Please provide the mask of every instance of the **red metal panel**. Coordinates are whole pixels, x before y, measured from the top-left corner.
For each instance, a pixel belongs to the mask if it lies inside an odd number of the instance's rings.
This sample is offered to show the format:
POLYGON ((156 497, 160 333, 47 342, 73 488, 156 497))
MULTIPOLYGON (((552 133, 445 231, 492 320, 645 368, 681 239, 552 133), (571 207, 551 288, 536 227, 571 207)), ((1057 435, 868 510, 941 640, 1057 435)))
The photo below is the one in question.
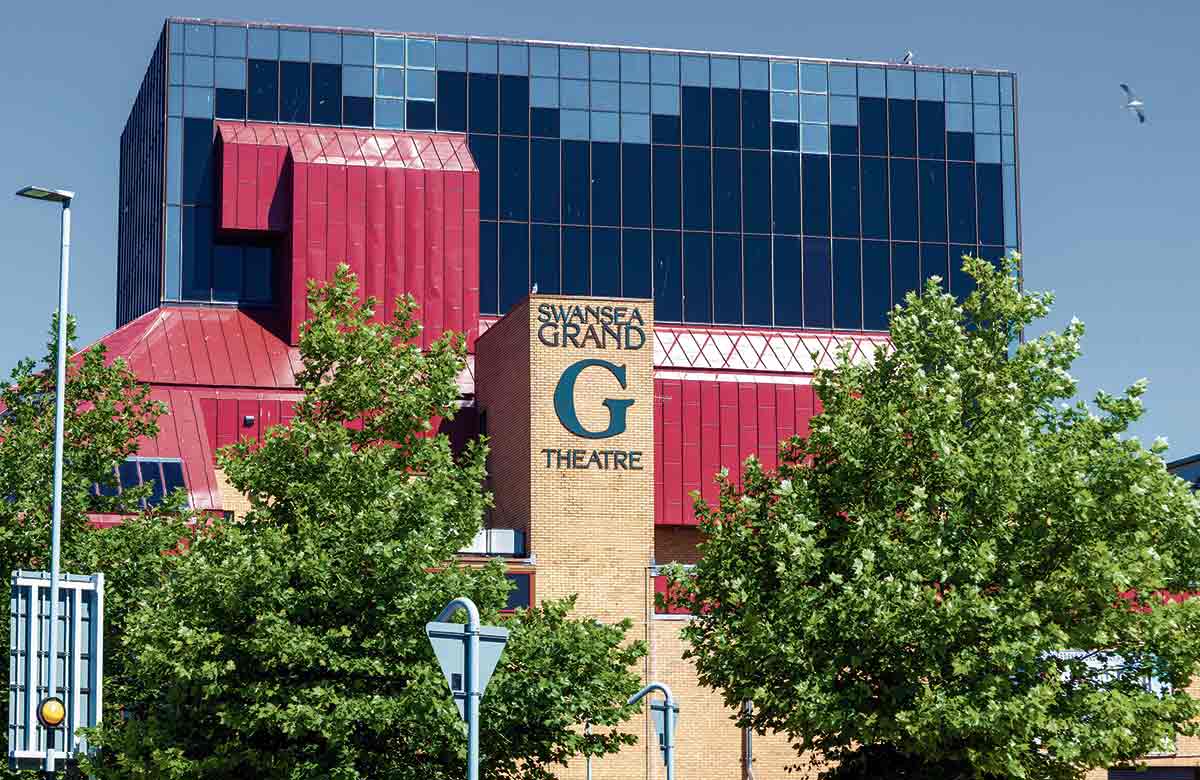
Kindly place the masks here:
MULTIPOLYGON (((405 268, 404 291, 411 294, 416 298, 418 305, 425 304, 422 299, 425 286, 425 171, 417 169, 405 169, 405 207, 404 212, 405 234, 405 268)), ((428 330, 420 337, 423 346, 429 342, 428 330)), ((425 315, 423 305, 418 314, 425 315)))
POLYGON ((328 212, 326 232, 326 265, 318 279, 323 280, 332 279, 338 265, 347 261, 347 168, 338 166, 328 166, 328 212))
POLYGON ((288 342, 297 343, 299 325, 304 319, 306 300, 306 292, 309 216, 308 187, 309 164, 292 162, 292 225, 288 235, 287 248, 289 255, 284 291, 288 296, 288 342))
POLYGON ((425 174, 426 195, 425 200, 425 225, 426 269, 424 290, 416 293, 422 304, 421 313, 425 329, 425 344, 441 336, 445 328, 444 266, 445 262, 444 245, 445 174, 440 171, 430 171, 425 174))
POLYGON ((719 497, 715 477, 721 466, 720 445, 721 441, 718 383, 710 381, 700 382, 701 402, 700 408, 701 426, 701 451, 702 473, 701 492, 705 501, 711 505, 715 505, 719 497))
POLYGON ((260 442, 264 440, 269 429, 274 426, 280 424, 280 410, 281 402, 277 399, 265 399, 260 402, 259 437, 260 442))
POLYGON ((215 451, 219 447, 218 438, 218 399, 214 398, 201 398, 198 402, 202 418, 205 424, 205 428, 210 450, 215 451))
POLYGON ((810 431, 809 421, 813 414, 814 393, 811 385, 802 385, 796 387, 795 395, 796 399, 796 432, 803 436, 808 436, 810 431))
POLYGON ((374 318, 377 323, 383 319, 383 306, 385 292, 384 271, 387 256, 386 183, 386 173, 383 167, 373 167, 366 170, 365 237, 365 272, 362 283, 365 294, 374 297, 378 302, 374 318))
POLYGON ((237 215, 237 190, 239 181, 238 172, 238 147, 226 139, 226 134, 223 130, 217 133, 217 145, 221 168, 221 174, 219 186, 219 212, 220 224, 222 228, 231 228, 235 226, 237 215))
POLYGON ((734 484, 740 484, 740 460, 738 456, 739 427, 738 386, 736 382, 719 382, 720 422, 720 453, 722 466, 728 468, 734 484))
POLYGON ((755 384, 747 382, 738 382, 739 423, 738 448, 738 470, 741 471, 743 463, 749 455, 757 453, 757 394, 755 384))
POLYGON ((256 384, 256 379, 249 352, 244 338, 240 328, 236 326, 236 321, 228 317, 219 317, 220 328, 225 338, 225 345, 228 350, 230 366, 233 372, 234 382, 230 383, 240 386, 252 386, 256 384))
POLYGON ((363 167, 348 167, 347 172, 347 246, 346 262, 357 278, 359 299, 364 300, 366 296, 366 212, 367 204, 366 179, 367 169, 363 167))
POLYGON ((235 206, 235 216, 231 227, 242 229, 253 229, 257 227, 256 218, 257 190, 259 172, 258 167, 258 147, 247 144, 239 144, 235 146, 237 162, 237 194, 235 206))
POLYGON ((464 281, 463 266, 463 174, 460 170, 443 173, 445 181, 445 219, 444 240, 445 274, 444 286, 445 292, 445 328, 460 332, 466 329, 463 308, 463 287, 464 281))
POLYGON ((677 380, 664 380, 663 385, 665 400, 663 452, 664 520, 666 524, 677 525, 684 523, 682 486, 683 482, 682 430, 683 424, 683 399, 681 382, 677 380))
MULTIPOLYGON (((308 182, 308 202, 309 206, 307 262, 306 279, 325 279, 330 249, 327 242, 329 211, 329 176, 331 167, 323 165, 314 165, 309 167, 308 182)), ((309 313, 306 305, 301 320, 306 319, 309 313)))
POLYGON ((209 350, 205 346, 205 339, 199 313, 194 310, 181 308, 177 310, 183 322, 187 346, 195 373, 195 380, 196 384, 211 385, 215 383, 213 368, 211 363, 209 350))
POLYGON ((260 441, 261 428, 260 423, 260 403, 256 400, 237 400, 236 405, 236 417, 234 423, 237 433, 237 440, 249 438, 255 441, 260 441))
POLYGON ((166 336, 166 329, 161 316, 152 328, 147 331, 144 342, 146 346, 152 376, 159 381, 171 382, 175 381, 175 374, 171 360, 170 349, 166 336))
POLYGON ((384 271, 384 316, 389 322, 394 315, 396 298, 404 291, 406 269, 405 256, 406 243, 405 234, 405 169, 390 166, 386 171, 386 259, 384 271))
POLYGON ((463 298, 464 322, 468 332, 468 349, 473 352, 479 331, 479 275, 480 271, 479 258, 479 173, 473 170, 463 176, 463 298))
POLYGON ((296 401, 289 400, 281 401, 280 410, 280 421, 284 424, 290 424, 291 420, 295 418, 295 409, 296 401))
POLYGON ((682 483, 680 490, 682 505, 682 520, 684 524, 694 525, 698 522, 695 517, 691 492, 700 490, 703 479, 701 451, 701 402, 700 383, 691 381, 682 381, 680 385, 683 403, 681 424, 682 430, 682 483))
POLYGON ((227 398, 218 398, 216 422, 217 426, 217 450, 237 441, 240 436, 237 413, 238 409, 238 403, 236 399, 225 397, 227 398))
POLYGON ((213 412, 211 421, 206 425, 207 412, 197 413, 197 398, 193 393, 182 390, 172 390, 170 394, 172 408, 179 444, 179 456, 183 462, 185 477, 193 507, 199 509, 221 509, 221 500, 212 467, 213 449, 210 442, 215 440, 214 427, 216 412, 215 399, 211 405, 213 412))
POLYGON ((267 183, 271 193, 266 226, 273 231, 287 231, 290 226, 290 172, 291 167, 289 163, 290 154, 287 148, 282 146, 271 149, 272 157, 272 179, 267 183))
POLYGON ((177 310, 167 309, 163 313, 162 322, 174 372, 174 381, 187 384, 194 384, 197 380, 189 348, 188 340, 180 314, 177 310))
POLYGON ((263 328, 257 326, 257 324, 242 312, 234 311, 229 319, 232 328, 238 332, 247 350, 247 361, 251 369, 254 385, 258 387, 281 387, 283 377, 278 377, 274 375, 272 362, 268 351, 263 328))
POLYGON ((208 352, 211 365, 213 369, 214 384, 220 386, 232 385, 236 383, 236 377, 230 357, 230 353, 226 344, 225 335, 221 325, 219 310, 201 310, 197 312, 204 338, 202 345, 208 352))
POLYGON ((656 524, 665 524, 664 497, 665 493, 663 464, 664 460, 663 445, 665 423, 666 403, 664 381, 660 379, 653 380, 654 436, 654 515, 656 524))
POLYGON ((765 467, 774 468, 777 462, 778 435, 776 413, 776 386, 772 384, 757 384, 758 403, 757 414, 758 436, 758 457, 765 467))
POLYGON ((791 385, 776 385, 777 403, 777 434, 780 442, 789 438, 795 434, 795 387, 791 385))

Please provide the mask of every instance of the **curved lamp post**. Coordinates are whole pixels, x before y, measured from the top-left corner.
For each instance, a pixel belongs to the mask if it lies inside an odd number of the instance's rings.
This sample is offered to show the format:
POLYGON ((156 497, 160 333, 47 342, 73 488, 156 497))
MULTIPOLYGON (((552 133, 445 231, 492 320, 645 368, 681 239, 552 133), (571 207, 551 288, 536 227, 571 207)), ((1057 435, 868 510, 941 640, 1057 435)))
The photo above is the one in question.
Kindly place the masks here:
POLYGON ((678 718, 679 709, 674 700, 670 688, 666 684, 658 682, 652 682, 628 699, 627 705, 633 705, 655 690, 663 694, 664 699, 662 703, 652 703, 650 707, 656 722, 660 741, 660 748, 663 752, 663 757, 666 768, 666 780, 674 780, 674 731, 678 718))

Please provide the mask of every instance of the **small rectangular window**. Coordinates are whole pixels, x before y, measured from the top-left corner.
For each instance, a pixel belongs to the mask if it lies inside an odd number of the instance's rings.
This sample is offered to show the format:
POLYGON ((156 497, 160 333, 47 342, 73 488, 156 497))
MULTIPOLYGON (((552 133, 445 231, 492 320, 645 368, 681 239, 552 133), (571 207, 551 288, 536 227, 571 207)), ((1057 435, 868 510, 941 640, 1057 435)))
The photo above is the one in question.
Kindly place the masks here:
POLYGON ((680 81, 680 73, 679 56, 675 54, 661 53, 652 53, 651 58, 651 79, 654 84, 678 85, 680 81))
MULTIPOLYGON (((449 42, 442 42, 435 47, 435 40, 420 38, 409 38, 407 48, 407 65, 412 68, 433 69, 440 58, 440 48, 449 42)), ((448 52, 452 59, 453 52, 448 52)))
POLYGON ((258 28, 252 27, 248 29, 247 54, 250 59, 274 60, 279 58, 279 30, 272 28, 258 28))
POLYGON ((829 71, 829 80, 830 92, 837 95, 854 96, 858 95, 857 82, 857 70, 852 66, 831 65, 829 71))
POLYGON ((344 65, 369 66, 374 65, 374 45, 373 36, 369 35, 345 34, 342 38, 342 61, 344 65))
POLYGON ((801 67, 801 91, 824 93, 828 91, 828 73, 827 66, 822 63, 803 63, 801 67))
POLYGON ((714 56, 710 60, 711 83, 713 87, 736 89, 740 87, 739 62, 736 58, 714 56))
POLYGON ((216 88, 246 90, 246 61, 241 59, 217 58, 215 62, 215 74, 214 79, 216 88))
POLYGON ((952 102, 972 102, 972 83, 970 74, 963 73, 947 72, 945 76, 945 84, 946 100, 952 102))
POLYGON ((342 54, 341 37, 340 33, 324 32, 312 32, 310 42, 310 57, 312 62, 336 65, 342 64, 342 54))
POLYGON ((858 72, 858 93, 860 97, 882 98, 887 96, 884 70, 873 67, 859 67, 858 72))
POLYGON ((306 30, 279 30, 279 59, 300 62, 307 62, 310 58, 310 33, 306 30))
POLYGON ((529 50, 530 74, 534 76, 557 77, 559 73, 558 60, 558 48, 551 46, 531 46, 529 50))
POLYGON ((184 58, 184 84, 191 86, 202 86, 206 87, 213 86, 214 74, 214 60, 210 57, 189 55, 184 58))
POLYGON ((772 61, 771 66, 771 86, 774 91, 797 91, 799 84, 798 70, 796 62, 784 61, 772 61))
POLYGON ((620 56, 619 52, 611 50, 592 50, 590 57, 590 78, 596 80, 621 81, 620 56))
POLYGON ((369 97, 373 96, 373 69, 369 67, 345 66, 342 73, 343 80, 342 91, 344 96, 369 97))
POLYGON ((246 57, 246 27, 216 26, 215 31, 215 55, 220 56, 242 58, 246 57))
POLYGON ((213 56, 214 52, 214 37, 213 26, 206 24, 186 24, 185 29, 185 54, 213 56))
POLYGON ((741 88, 745 90, 770 90, 769 65, 767 61, 754 59, 742 59, 740 65, 741 88))
POLYGON ((563 48, 559 49, 560 67, 560 76, 564 78, 586 79, 590 78, 589 54, 586 49, 563 48))
POLYGON ((642 51, 627 51, 621 51, 621 68, 620 77, 623 82, 649 83, 650 79, 650 72, 649 53, 642 51))
POLYGON ((527 46, 518 44, 501 44, 499 48, 499 70, 501 74, 510 75, 527 76, 529 72, 529 51, 527 46))
POLYGON ((920 100, 942 101, 944 95, 942 71, 926 71, 922 70, 916 73, 916 96, 920 100))
POLYGON ((378 36, 375 40, 375 65, 401 66, 405 65, 405 39, 400 37, 390 37, 378 36))
POLYGON ((709 72, 709 58, 704 55, 681 55, 681 83, 686 86, 708 87, 710 83, 709 72))
POLYGON ((468 47, 468 69, 470 73, 487 74, 495 74, 497 70, 497 44, 479 41, 470 41, 468 47))
MULTIPOLYGON (((467 72, 467 47, 464 41, 458 40, 438 39, 435 49, 433 41, 429 41, 426 46, 426 51, 435 54, 436 67, 441 70, 463 73, 467 72)), ((425 61, 424 55, 419 50, 421 46, 413 47, 420 39, 409 39, 409 51, 410 59, 414 54, 422 57, 421 61, 425 61)))

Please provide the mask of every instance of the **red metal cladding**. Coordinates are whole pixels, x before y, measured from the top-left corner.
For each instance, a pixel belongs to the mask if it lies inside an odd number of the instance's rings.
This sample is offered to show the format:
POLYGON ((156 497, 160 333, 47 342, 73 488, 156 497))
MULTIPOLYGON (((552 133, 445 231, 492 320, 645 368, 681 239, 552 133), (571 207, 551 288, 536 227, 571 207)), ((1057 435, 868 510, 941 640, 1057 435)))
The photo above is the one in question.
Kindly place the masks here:
POLYGON ((462 136, 439 134, 413 134, 219 121, 217 125, 221 154, 220 229, 283 233, 286 263, 282 286, 289 342, 295 344, 306 313, 306 279, 329 280, 338 265, 346 262, 359 278, 360 294, 382 300, 378 317, 391 316, 396 296, 407 293, 416 299, 424 329, 421 342, 425 347, 447 329, 468 330, 468 347, 472 349, 478 326, 478 172, 462 136))
POLYGON ((735 482, 740 484, 742 462, 753 454, 768 468, 778 467, 778 443, 798 432, 807 433, 807 420, 814 414, 814 394, 811 385, 736 380, 705 380, 660 378, 655 380, 655 404, 656 480, 655 513, 657 525, 697 525, 691 494, 696 490, 710 505, 716 501, 718 492, 713 478, 720 469, 727 468, 735 482))

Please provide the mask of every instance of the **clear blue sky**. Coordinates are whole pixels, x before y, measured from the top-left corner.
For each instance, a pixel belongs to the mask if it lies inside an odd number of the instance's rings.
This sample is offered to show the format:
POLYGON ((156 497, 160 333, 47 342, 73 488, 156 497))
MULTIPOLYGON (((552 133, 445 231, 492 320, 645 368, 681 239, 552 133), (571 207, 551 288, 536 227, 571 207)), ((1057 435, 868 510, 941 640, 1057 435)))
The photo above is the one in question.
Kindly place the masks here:
POLYGON ((1129 6, 1090 2, 835 2, 620 0, 581 4, 564 0, 531 2, 335 3, 227 0, 136 2, 10 2, 0 32, 0 149, 0 261, 5 271, 0 293, 0 370, 6 371, 23 355, 39 354, 57 290, 57 216, 56 209, 6 196, 23 183, 42 183, 76 190, 71 302, 87 341, 114 327, 118 138, 165 15, 180 15, 333 25, 830 57, 892 59, 911 48, 922 63, 1012 68, 1020 77, 1020 154, 1027 285, 1056 292, 1059 301, 1047 327, 1060 328, 1073 314, 1089 325, 1084 357, 1075 368, 1082 392, 1089 397, 1098 387, 1117 392, 1142 375, 1151 379, 1147 415, 1137 432, 1145 441, 1166 434, 1173 459, 1200 451, 1200 327, 1196 327, 1200 276, 1200 101, 1196 97, 1200 3, 1171 0, 1129 6), (1149 123, 1140 127, 1121 107, 1120 81, 1132 84, 1148 102, 1149 123))

